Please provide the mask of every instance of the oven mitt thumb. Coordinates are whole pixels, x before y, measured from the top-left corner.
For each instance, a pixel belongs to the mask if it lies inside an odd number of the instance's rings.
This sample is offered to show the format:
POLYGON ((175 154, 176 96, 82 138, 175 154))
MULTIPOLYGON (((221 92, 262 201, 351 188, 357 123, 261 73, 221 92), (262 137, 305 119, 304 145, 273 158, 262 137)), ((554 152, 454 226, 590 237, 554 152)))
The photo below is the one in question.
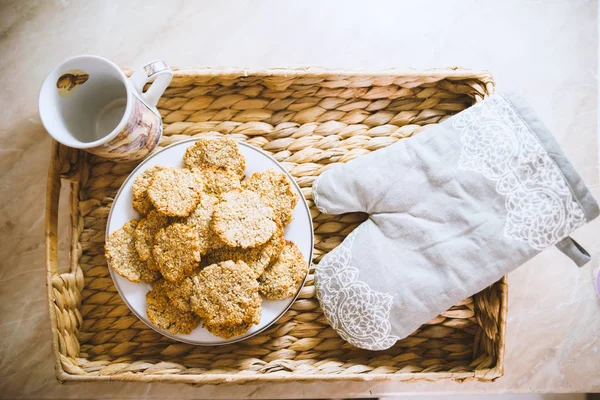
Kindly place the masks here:
POLYGON ((342 244, 323 257, 316 269, 315 280, 317 295, 328 321, 343 339, 358 347, 373 350, 386 349, 453 305, 490 285, 547 247, 555 245, 581 266, 590 256, 568 236, 571 232, 597 216, 599 212, 596 202, 549 132, 524 102, 514 95, 497 94, 415 136, 326 171, 313 184, 313 198, 320 211, 326 213, 366 212, 370 217, 347 237, 342 244))

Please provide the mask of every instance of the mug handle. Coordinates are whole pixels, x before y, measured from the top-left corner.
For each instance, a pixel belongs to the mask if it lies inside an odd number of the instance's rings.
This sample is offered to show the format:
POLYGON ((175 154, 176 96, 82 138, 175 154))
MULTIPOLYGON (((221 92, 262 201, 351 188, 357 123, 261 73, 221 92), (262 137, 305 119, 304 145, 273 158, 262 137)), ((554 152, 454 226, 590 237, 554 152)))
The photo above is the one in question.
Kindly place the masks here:
POLYGON ((134 72, 130 79, 132 80, 134 87, 140 95, 152 107, 156 107, 158 101, 168 86, 172 79, 173 73, 167 63, 161 60, 156 60, 145 65, 134 72), (157 77, 155 80, 144 94, 143 91, 144 85, 153 77, 157 77))

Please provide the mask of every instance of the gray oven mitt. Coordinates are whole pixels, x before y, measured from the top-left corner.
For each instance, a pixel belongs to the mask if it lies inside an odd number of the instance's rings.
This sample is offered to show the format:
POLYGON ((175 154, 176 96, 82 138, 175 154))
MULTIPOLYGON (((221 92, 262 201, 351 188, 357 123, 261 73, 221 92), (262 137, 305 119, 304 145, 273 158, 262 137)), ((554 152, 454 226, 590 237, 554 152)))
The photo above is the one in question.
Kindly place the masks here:
POLYGON ((420 134, 326 171, 313 184, 313 198, 320 212, 332 214, 366 212, 370 217, 348 236, 342 244, 323 257, 316 269, 315 280, 317 295, 328 321, 343 339, 358 347, 373 350, 386 349, 456 303, 482 290, 547 247, 555 245, 581 266, 590 256, 567 235, 599 215, 598 206, 585 185, 548 131, 524 102, 514 95, 496 94, 420 134))

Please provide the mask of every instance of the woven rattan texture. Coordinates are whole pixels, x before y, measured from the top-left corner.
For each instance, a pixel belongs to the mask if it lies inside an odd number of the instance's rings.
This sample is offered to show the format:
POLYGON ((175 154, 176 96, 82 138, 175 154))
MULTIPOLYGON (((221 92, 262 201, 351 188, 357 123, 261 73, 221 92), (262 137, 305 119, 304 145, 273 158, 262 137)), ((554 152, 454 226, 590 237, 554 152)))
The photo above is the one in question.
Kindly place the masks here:
POLYGON ((374 352, 357 349, 344 342, 326 322, 315 296, 313 272, 322 256, 339 244, 365 217, 359 214, 336 216, 320 214, 312 202, 311 184, 318 175, 327 169, 416 134, 428 125, 438 123, 493 92, 493 82, 488 74, 457 70, 439 70, 424 72, 366 74, 336 73, 315 70, 250 72, 240 71, 179 70, 158 106, 165 125, 161 147, 192 137, 228 135, 268 151, 288 169, 300 185, 311 208, 315 232, 315 256, 306 285, 290 310, 271 328, 257 336, 236 344, 218 347, 201 347, 175 342, 160 335, 138 320, 122 301, 111 280, 103 253, 106 220, 115 194, 135 165, 113 162, 55 145, 49 180, 48 226, 47 230, 50 309, 59 379, 65 381, 114 379, 203 383, 244 382, 260 380, 335 380, 386 379, 409 380, 422 378, 493 379, 501 375, 506 307, 506 285, 504 280, 453 307, 386 351, 374 352), (61 176, 71 184, 72 250, 70 272, 59 274, 56 265, 56 213, 61 176))

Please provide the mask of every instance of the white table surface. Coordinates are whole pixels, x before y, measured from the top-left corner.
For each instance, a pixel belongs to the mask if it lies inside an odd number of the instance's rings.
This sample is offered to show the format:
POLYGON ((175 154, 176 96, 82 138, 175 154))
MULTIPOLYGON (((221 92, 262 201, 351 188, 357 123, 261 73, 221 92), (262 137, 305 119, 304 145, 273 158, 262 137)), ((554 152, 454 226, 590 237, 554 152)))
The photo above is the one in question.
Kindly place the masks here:
POLYGON ((600 252, 600 220, 585 226, 572 235, 593 254, 593 262, 579 270, 555 249, 549 249, 509 275, 509 312, 504 376, 493 383, 468 382, 271 384, 247 386, 190 387, 182 385, 105 382, 101 383, 59 385, 54 378, 45 287, 44 248, 43 240, 45 187, 50 145, 37 113, 37 90, 48 71, 65 58, 82 53, 102 54, 123 66, 133 67, 155 58, 163 58, 172 65, 184 67, 205 66, 272 67, 318 66, 344 68, 436 67, 459 66, 492 71, 499 89, 515 89, 527 98, 553 132, 596 197, 600 198, 597 129, 597 1, 300 1, 165 1, 155 5, 153 1, 32 1, 0 0, 0 77, 2 116, 0 123, 0 369, 0 397, 89 398, 188 398, 363 397, 408 393, 600 392, 600 300, 593 291, 593 271, 597 271, 600 252))

